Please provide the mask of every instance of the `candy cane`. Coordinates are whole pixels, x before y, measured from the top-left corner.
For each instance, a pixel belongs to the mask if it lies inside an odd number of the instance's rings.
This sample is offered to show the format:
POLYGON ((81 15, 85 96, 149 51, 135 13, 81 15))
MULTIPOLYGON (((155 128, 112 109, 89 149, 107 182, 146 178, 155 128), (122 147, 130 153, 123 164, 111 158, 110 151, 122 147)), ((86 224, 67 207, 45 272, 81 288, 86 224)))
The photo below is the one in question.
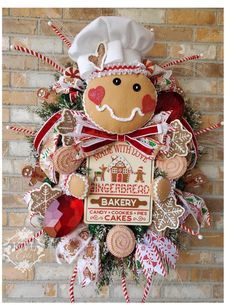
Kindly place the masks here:
POLYGON ((77 275, 78 269, 77 271, 77 266, 75 266, 72 276, 70 280, 70 285, 69 289, 70 301, 71 303, 75 303, 74 294, 74 283, 77 275))
POLYGON ((152 282, 152 275, 148 277, 147 280, 146 286, 144 292, 141 302, 141 303, 145 303, 147 297, 150 291, 150 289, 152 282))
POLYGON ((71 43, 68 38, 65 37, 59 30, 50 20, 48 23, 48 24, 56 34, 67 46, 69 48, 71 47, 71 43))
POLYGON ((193 236, 197 236, 200 241, 201 239, 202 241, 203 237, 200 233, 199 235, 199 232, 196 232, 190 228, 185 226, 186 225, 181 224, 180 227, 180 229, 186 232, 187 233, 191 234, 193 236))
POLYGON ((17 45, 11 45, 11 47, 9 47, 13 50, 14 49, 17 51, 25 53, 29 53, 28 54, 40 59, 50 65, 61 73, 65 72, 64 71, 64 68, 59 65, 53 61, 53 60, 42 54, 36 51, 17 45))
POLYGON ((16 251, 23 248, 27 245, 32 242, 43 234, 44 230, 43 229, 37 232, 31 237, 25 241, 19 244, 15 249, 15 251, 16 251))
POLYGON ((30 136, 34 137, 36 134, 36 132, 26 128, 23 128, 15 126, 6 126, 6 130, 7 129, 20 134, 20 133, 26 135, 26 136, 30 136))
POLYGON ((162 68, 166 68, 170 66, 171 66, 185 62, 198 59, 203 57, 203 54, 195 54, 197 55, 188 56, 175 60, 174 60, 163 65, 161 65, 162 68))
POLYGON ((211 125, 210 126, 203 129, 198 130, 200 131, 195 132, 195 136, 199 136, 200 135, 211 131, 218 128, 222 127, 224 123, 223 122, 219 122, 219 123, 211 125))
POLYGON ((121 281, 123 292, 124 298, 125 296, 126 303, 130 303, 130 301, 127 288, 126 279, 125 273, 124 271, 124 267, 123 260, 121 264, 122 270, 122 274, 121 281))
POLYGON ((155 245, 152 241, 149 234, 146 234, 145 236, 149 244, 152 248, 154 252, 155 253, 157 258, 157 262, 159 266, 164 277, 168 274, 167 273, 162 263, 159 253, 158 254, 159 249, 158 248, 158 252, 156 247, 155 245))

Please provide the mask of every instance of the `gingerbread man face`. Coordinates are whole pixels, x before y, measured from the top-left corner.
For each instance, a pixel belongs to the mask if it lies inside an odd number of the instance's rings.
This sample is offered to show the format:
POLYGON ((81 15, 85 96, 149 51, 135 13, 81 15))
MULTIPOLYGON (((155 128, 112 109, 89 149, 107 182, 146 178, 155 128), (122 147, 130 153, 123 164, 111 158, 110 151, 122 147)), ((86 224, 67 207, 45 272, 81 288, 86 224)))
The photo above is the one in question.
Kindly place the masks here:
POLYGON ((151 118, 153 116, 157 101, 157 96, 155 88, 150 80, 144 74, 127 74, 125 75, 112 75, 96 78, 90 81, 84 94, 84 108, 86 113, 90 120, 94 122, 98 127, 110 133, 119 134, 127 134, 144 126, 151 118))

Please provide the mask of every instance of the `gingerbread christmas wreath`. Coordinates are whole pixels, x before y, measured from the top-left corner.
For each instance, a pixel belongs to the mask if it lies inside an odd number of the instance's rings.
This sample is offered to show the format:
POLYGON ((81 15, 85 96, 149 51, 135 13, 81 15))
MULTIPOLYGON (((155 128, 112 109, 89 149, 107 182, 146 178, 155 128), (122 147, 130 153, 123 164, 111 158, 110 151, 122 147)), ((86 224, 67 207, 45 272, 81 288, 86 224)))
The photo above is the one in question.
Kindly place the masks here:
POLYGON ((68 55, 74 62, 65 68, 44 55, 19 45, 14 45, 11 49, 34 56, 51 65, 59 72, 58 79, 48 88, 38 88, 37 95, 42 102, 36 112, 45 122, 38 131, 14 126, 7 127, 14 132, 23 133, 31 142, 36 164, 27 164, 22 171, 23 177, 30 178, 29 185, 36 187, 25 194, 24 200, 28 207, 31 222, 36 231, 34 235, 17 245, 14 251, 20 251, 41 237, 48 243, 54 243, 57 263, 74 264, 74 270, 70 282, 70 301, 75 303, 74 292, 74 285, 85 287, 95 281, 99 288, 110 283, 114 271, 119 271, 126 303, 130 301, 126 281, 126 270, 130 269, 138 280, 142 273, 146 278, 146 286, 143 293, 142 302, 147 298, 152 280, 156 275, 167 276, 169 268, 175 268, 178 255, 179 237, 182 231, 186 232, 201 239, 200 228, 210 224, 210 214, 203 199, 184 190, 185 185, 189 183, 197 187, 206 182, 206 177, 200 172, 193 174, 199 154, 197 136, 213 129, 221 127, 221 123, 199 130, 196 116, 187 115, 189 108, 185 101, 184 91, 179 86, 171 70, 171 66, 191 60, 197 60, 202 55, 194 55, 159 65, 145 58, 145 54, 152 48, 154 41, 154 33, 128 18, 110 16, 97 18, 85 27, 74 39, 72 43, 49 21, 49 26, 69 48, 68 55), (187 224, 189 219, 194 220, 194 229, 187 224))

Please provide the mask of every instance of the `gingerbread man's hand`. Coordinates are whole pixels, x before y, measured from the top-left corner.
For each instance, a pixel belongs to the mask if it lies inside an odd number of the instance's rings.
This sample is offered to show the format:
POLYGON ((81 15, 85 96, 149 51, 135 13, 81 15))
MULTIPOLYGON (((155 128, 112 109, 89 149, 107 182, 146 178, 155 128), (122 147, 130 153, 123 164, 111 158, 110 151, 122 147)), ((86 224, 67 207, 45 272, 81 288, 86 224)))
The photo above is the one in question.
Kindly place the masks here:
POLYGON ((69 175, 61 175, 60 178, 60 183, 59 183, 64 192, 68 195, 74 196, 75 197, 79 199, 83 199, 88 195, 89 191, 89 185, 88 178, 85 176, 80 174, 74 173, 73 173, 69 175))

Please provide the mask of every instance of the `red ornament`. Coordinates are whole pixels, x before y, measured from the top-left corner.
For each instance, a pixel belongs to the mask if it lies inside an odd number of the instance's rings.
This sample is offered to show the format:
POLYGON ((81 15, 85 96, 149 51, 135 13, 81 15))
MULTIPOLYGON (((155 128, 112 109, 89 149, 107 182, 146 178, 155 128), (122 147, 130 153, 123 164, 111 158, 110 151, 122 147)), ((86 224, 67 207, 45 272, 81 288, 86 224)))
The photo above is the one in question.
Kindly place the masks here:
POLYGON ((70 233, 78 226, 82 219, 83 215, 84 207, 83 200, 80 200, 72 196, 62 195, 52 202, 48 208, 45 214, 44 223, 43 221, 44 230, 48 235, 54 238, 58 237, 62 237, 70 233))
POLYGON ((169 123, 174 120, 176 119, 180 119, 182 116, 184 112, 184 100, 182 97, 182 96, 175 92, 160 92, 158 96, 157 105, 155 112, 156 115, 162 111, 169 111, 171 110, 172 112, 167 121, 169 123))

